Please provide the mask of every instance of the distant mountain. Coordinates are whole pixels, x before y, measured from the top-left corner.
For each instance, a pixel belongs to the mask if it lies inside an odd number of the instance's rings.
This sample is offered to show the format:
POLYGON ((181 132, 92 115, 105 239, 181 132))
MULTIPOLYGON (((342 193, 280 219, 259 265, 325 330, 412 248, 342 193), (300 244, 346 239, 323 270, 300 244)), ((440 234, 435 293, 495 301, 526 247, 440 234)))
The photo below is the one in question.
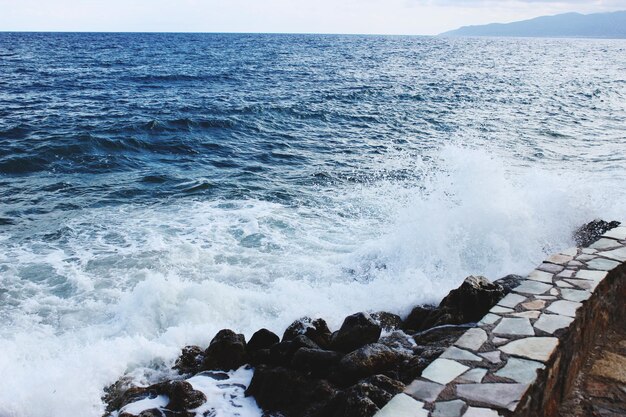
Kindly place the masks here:
POLYGON ((618 11, 620 12, 602 13, 585 15, 577 13, 570 13, 539 17, 533 19, 504 24, 498 23, 476 26, 465 26, 455 30, 443 33, 439 36, 483 36, 540 37, 575 37, 598 38, 626 38, 626 11, 618 11))

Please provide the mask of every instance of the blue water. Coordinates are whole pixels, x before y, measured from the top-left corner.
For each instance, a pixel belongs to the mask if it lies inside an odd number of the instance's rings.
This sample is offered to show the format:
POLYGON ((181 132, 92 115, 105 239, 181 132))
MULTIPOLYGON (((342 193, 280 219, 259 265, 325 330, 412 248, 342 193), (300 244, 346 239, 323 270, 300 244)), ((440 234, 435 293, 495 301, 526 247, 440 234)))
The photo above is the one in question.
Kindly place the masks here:
POLYGON ((469 274, 483 274, 493 279, 511 272, 526 273, 549 252, 572 244, 571 229, 593 217, 623 219, 626 196, 626 40, 454 39, 422 37, 196 34, 64 34, 0 33, 0 352, 0 373, 12 376, 0 383, 0 416, 101 415, 101 389, 125 373, 143 383, 165 373, 183 344, 206 344, 218 329, 229 326, 248 335, 263 325, 280 333, 291 320, 305 314, 321 316, 336 326, 345 314, 364 309, 387 309, 401 314, 417 303, 436 301, 469 274))

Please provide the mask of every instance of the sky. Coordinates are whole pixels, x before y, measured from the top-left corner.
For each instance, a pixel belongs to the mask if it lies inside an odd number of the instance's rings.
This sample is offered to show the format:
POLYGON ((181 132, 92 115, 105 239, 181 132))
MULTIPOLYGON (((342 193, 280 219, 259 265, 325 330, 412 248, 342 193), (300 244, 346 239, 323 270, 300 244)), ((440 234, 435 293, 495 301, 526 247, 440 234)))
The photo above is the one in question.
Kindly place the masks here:
POLYGON ((259 32, 282 33, 336 33, 433 35, 465 25, 515 21, 539 16, 573 11, 587 13, 626 10, 626 0, 0 0, 0 31, 117 31, 146 32, 259 32))

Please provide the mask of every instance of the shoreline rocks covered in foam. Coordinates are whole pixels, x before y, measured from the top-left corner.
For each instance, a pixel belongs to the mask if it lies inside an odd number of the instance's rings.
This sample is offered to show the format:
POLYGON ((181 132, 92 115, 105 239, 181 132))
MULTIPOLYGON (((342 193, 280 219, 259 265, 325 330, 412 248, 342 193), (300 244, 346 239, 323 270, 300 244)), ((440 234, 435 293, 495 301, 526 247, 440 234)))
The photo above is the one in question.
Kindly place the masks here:
MULTIPOLYGON (((416 306, 405 319, 388 312, 367 313, 362 311, 346 317, 338 330, 331 332, 324 320, 305 317, 294 321, 285 331, 282 338, 267 329, 259 329, 247 342, 243 335, 226 328, 218 332, 206 349, 196 346, 185 346, 174 367, 182 376, 191 379, 201 376, 221 381, 227 386, 228 372, 255 371, 248 386, 234 383, 235 389, 254 399, 267 416, 302 417, 368 417, 374 415, 421 374, 423 370, 480 320, 520 282, 521 276, 510 275, 494 282, 479 276, 469 276, 458 288, 451 291, 438 306, 416 306)), ((127 387, 120 381, 109 388, 104 399, 107 404, 107 416, 117 417, 196 416, 213 416, 205 395, 184 380, 171 380, 145 387, 127 387), (153 407, 142 410, 135 406, 140 400, 153 407)), ((587 243, 613 227, 613 223, 594 221, 576 231, 576 241, 587 243)))

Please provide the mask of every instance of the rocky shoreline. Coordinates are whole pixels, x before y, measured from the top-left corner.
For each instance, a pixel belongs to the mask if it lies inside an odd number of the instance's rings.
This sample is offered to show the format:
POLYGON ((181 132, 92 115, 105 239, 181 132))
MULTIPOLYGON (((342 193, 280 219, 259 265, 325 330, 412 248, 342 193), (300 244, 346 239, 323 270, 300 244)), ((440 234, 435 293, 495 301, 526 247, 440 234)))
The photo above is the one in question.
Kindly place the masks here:
MULTIPOLYGON (((406 318, 387 312, 366 313, 360 312, 346 317, 338 330, 331 332, 324 320, 305 317, 294 321, 280 337, 267 329, 260 329, 247 342, 243 335, 226 328, 218 332, 206 349, 196 346, 185 346, 174 367, 181 377, 145 387, 132 387, 123 378, 105 390, 106 417, 169 417, 216 416, 210 411, 196 413, 208 398, 184 379, 200 375, 218 380, 228 378, 224 372, 246 367, 254 368, 254 375, 244 394, 253 397, 268 417, 371 417, 415 378, 468 328, 473 326, 517 284, 522 277, 510 275, 492 282, 483 277, 471 276, 444 298, 438 306, 416 306, 406 318), (129 406, 136 402, 157 397, 166 398, 166 403, 134 414, 129 406)), ((596 220, 578 229, 573 236, 579 246, 587 246, 619 223, 596 220)))

